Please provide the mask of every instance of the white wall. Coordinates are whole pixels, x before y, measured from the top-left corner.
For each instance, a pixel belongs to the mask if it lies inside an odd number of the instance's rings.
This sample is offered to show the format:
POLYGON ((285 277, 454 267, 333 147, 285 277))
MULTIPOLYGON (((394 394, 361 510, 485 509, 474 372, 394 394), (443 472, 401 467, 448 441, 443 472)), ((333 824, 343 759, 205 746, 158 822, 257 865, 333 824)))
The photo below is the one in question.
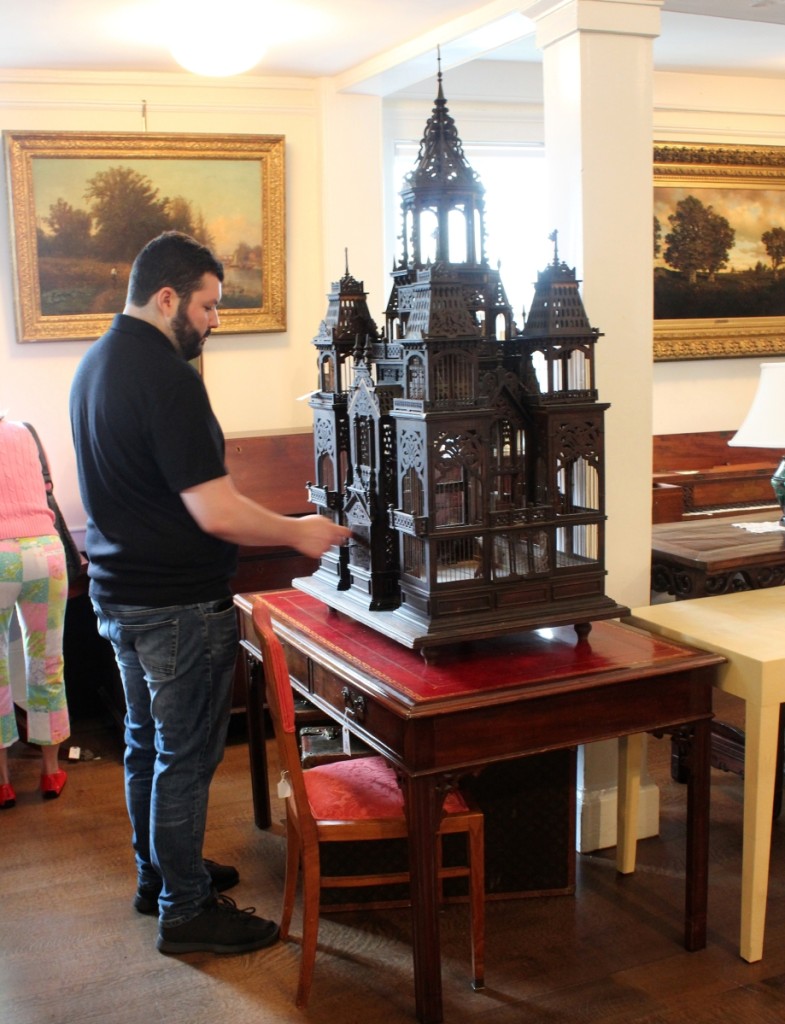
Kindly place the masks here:
MULTIPOLYGON (((204 377, 218 418, 227 434, 306 428, 312 423, 308 403, 295 400, 315 385, 315 357, 311 342, 325 313, 329 283, 344 274, 343 245, 349 245, 355 276, 372 275, 378 288, 383 275, 381 234, 367 227, 381 221, 379 100, 348 96, 333 104, 319 80, 246 78, 205 82, 189 75, 84 74, 0 71, 0 126, 1 130, 173 132, 285 135, 286 187, 287 330, 283 333, 212 335, 204 352, 204 377), (371 126, 365 165, 353 164, 363 184, 357 213, 358 191, 341 160, 324 161, 322 124, 330 123, 342 153, 351 154, 348 135, 359 149, 366 124, 371 126), (325 202, 331 203, 330 245, 325 259, 325 202), (377 198, 366 182, 379 182, 377 198), (142 116, 143 100, 147 111, 146 126, 142 116)), ((0 204, 0 408, 8 408, 10 417, 33 421, 48 449, 57 495, 69 524, 76 530, 84 526, 67 414, 68 393, 73 372, 90 342, 64 341, 19 344, 16 340, 8 207, 5 197, 0 204)), ((231 212, 231 196, 226 197, 227 211, 231 212)))
MULTIPOLYGON (((748 144, 780 146, 785 138, 785 80, 742 77, 654 72, 653 139, 658 142, 702 142, 727 145, 748 144)), ((475 61, 446 72, 444 83, 450 110, 456 118, 463 141, 543 142, 542 84, 541 65, 475 61)), ((756 388, 761 358, 728 358, 654 363, 652 429, 653 434, 736 429, 744 417, 756 388)), ((386 145, 389 151, 395 138, 421 138, 424 106, 435 95, 434 82, 426 80, 391 97, 386 104, 386 145)), ((389 219, 394 208, 388 205, 387 233, 391 238, 398 225, 389 219)))
MULTIPOLYGON (((311 342, 325 311, 328 286, 343 274, 343 249, 348 246, 351 272, 365 281, 371 310, 381 322, 395 250, 397 197, 390 195, 385 175, 394 138, 420 138, 435 95, 435 77, 384 101, 365 96, 335 95, 328 81, 252 78, 204 81, 185 75, 80 74, 0 71, 0 130, 103 131, 145 131, 141 103, 147 103, 147 131, 282 134, 286 137, 287 300, 288 326, 285 333, 213 336, 203 357, 205 378, 216 412, 227 434, 305 428, 310 424, 310 408, 295 399, 313 386, 314 360, 311 342)), ((83 525, 67 418, 67 394, 73 372, 89 342, 16 343, 7 201, 0 202, 0 407, 37 424, 49 451, 58 497, 73 528, 83 525)), ((655 75, 654 139, 779 145, 785 136, 785 85, 784 81, 659 73, 655 75)), ((654 364, 652 432, 660 433, 736 428, 745 414, 757 382, 760 359, 718 359, 654 364)), ((539 66, 477 61, 451 71, 444 77, 448 101, 464 141, 505 138, 542 142, 542 86, 539 66)))

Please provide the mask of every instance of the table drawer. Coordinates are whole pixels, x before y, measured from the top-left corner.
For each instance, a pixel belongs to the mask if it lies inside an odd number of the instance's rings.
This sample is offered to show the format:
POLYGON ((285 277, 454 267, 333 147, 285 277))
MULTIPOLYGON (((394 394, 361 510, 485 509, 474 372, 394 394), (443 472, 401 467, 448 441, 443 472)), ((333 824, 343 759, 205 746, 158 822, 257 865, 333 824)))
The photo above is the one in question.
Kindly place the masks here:
POLYGON ((309 693, 311 692, 310 674, 310 661, 301 651, 284 641, 282 644, 290 677, 302 690, 309 693))

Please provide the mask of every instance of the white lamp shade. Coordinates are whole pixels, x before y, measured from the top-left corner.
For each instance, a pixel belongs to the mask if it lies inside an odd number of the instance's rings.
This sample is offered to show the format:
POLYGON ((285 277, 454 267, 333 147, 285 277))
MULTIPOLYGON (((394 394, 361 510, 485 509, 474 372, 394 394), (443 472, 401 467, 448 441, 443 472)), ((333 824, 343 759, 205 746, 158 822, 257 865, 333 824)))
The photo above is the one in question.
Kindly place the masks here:
POLYGON ((731 446, 769 448, 778 449, 785 452, 785 363, 761 363, 761 372, 757 390, 750 408, 745 419, 734 437, 727 442, 731 446))

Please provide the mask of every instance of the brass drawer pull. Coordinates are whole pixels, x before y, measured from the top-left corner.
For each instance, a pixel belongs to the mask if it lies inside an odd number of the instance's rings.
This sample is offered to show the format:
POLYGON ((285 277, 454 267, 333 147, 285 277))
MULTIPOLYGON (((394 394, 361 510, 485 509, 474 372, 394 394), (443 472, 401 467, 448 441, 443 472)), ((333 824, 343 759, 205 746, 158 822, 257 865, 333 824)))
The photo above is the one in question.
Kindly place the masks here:
POLYGON ((344 686, 341 691, 344 702, 345 714, 358 722, 363 722, 365 717, 366 703, 364 696, 353 693, 348 686, 344 686))

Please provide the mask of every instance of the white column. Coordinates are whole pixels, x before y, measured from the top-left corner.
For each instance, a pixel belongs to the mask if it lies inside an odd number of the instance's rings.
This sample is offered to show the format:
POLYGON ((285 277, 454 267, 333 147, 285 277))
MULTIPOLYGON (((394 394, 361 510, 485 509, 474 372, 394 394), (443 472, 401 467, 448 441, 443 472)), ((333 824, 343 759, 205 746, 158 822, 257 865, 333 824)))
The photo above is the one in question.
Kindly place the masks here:
MULTIPOLYGON (((597 345, 597 380, 600 400, 612 403, 606 415, 607 593, 621 604, 649 603, 651 486, 653 184, 652 177, 653 69, 652 43, 659 32, 661 0, 537 0, 522 9, 536 23, 537 43, 543 50, 545 140, 552 226, 559 231, 559 256, 583 279, 582 294, 589 319, 604 334, 597 345)), ((584 852, 616 843, 616 743, 602 743, 583 748, 579 761, 578 849, 584 852)), ((644 778, 640 804, 640 837, 658 831, 658 789, 644 778)))
POLYGON ((385 223, 382 112, 382 99, 377 96, 336 92, 333 80, 323 80, 320 94, 322 146, 322 225, 315 227, 314 237, 319 238, 319 226, 322 230, 325 296, 331 283, 344 274, 344 251, 348 250, 349 270, 359 280, 364 281, 371 313, 379 327, 383 326, 383 315, 387 299, 387 269, 384 265, 384 235, 380 228, 385 223))

